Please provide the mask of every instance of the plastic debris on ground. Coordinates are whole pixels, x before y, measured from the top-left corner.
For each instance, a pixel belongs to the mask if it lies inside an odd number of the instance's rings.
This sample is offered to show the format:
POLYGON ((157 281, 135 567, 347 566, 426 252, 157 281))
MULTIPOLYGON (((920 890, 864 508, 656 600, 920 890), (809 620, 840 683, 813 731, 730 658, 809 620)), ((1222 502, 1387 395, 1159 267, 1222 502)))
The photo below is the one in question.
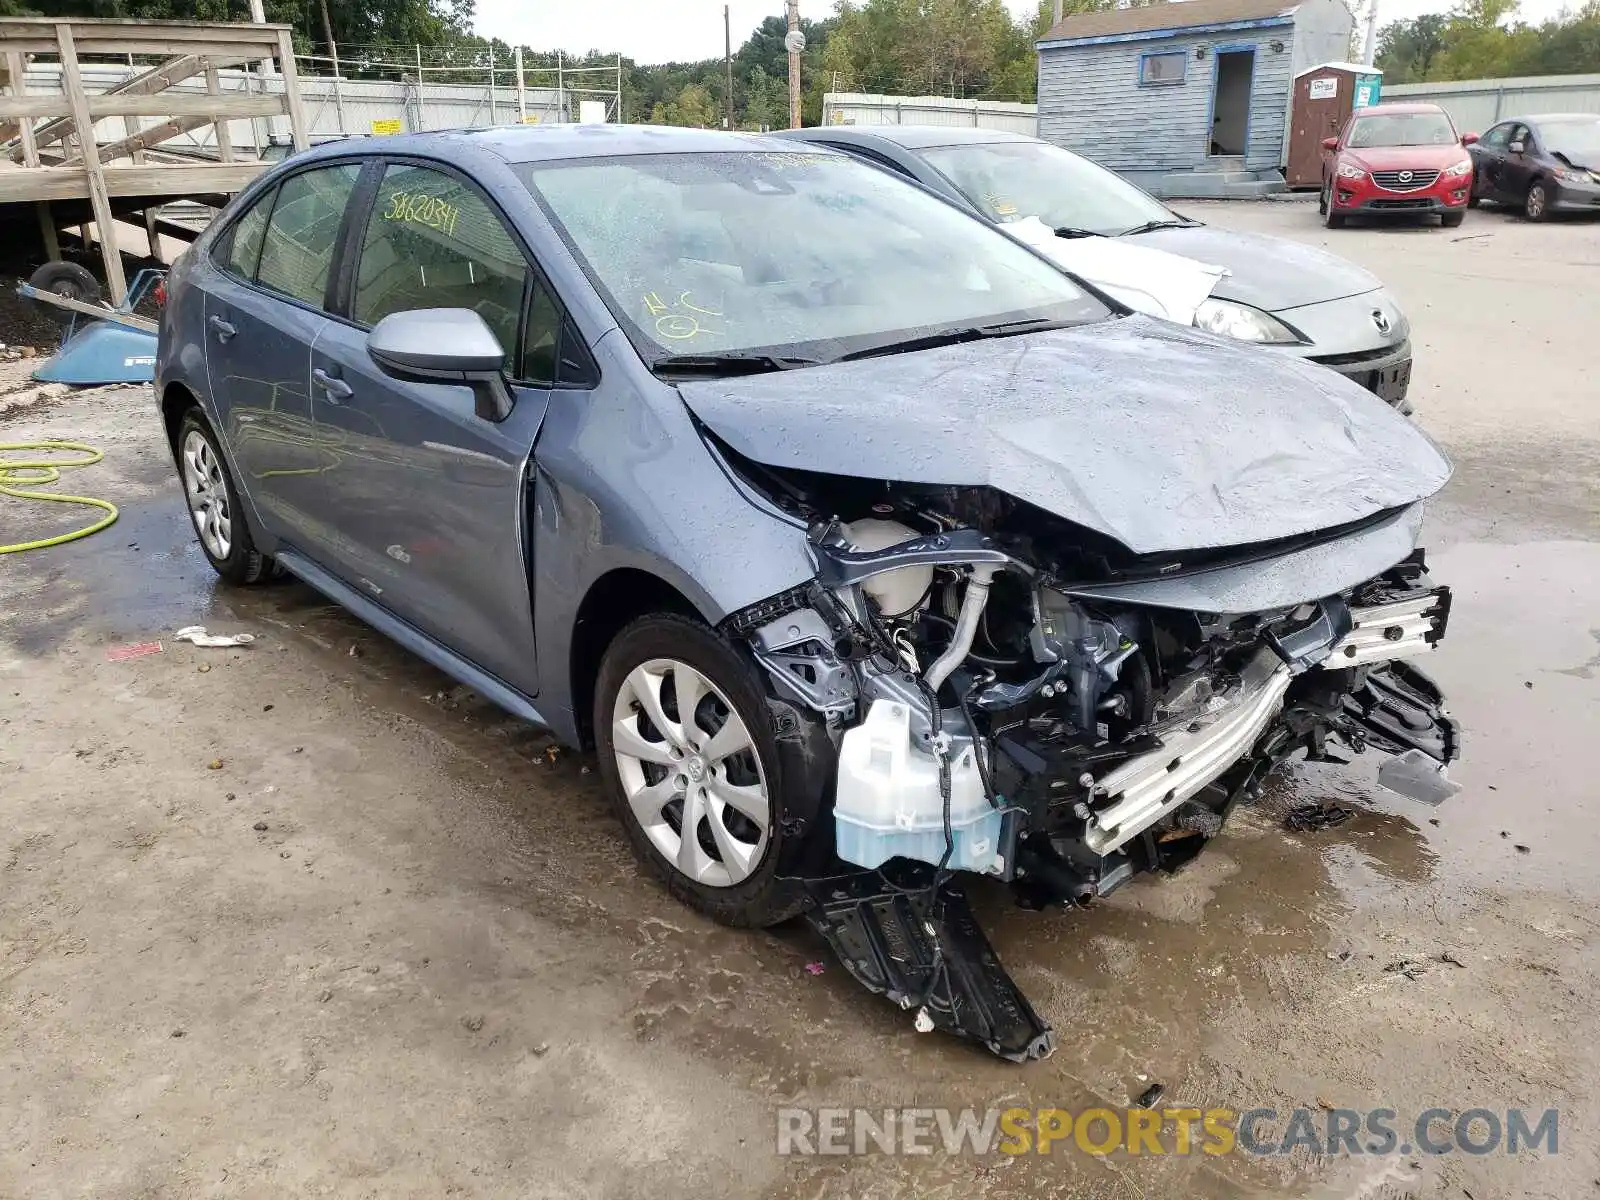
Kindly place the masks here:
POLYGON ((208 633, 204 626, 190 626, 179 630, 172 636, 175 641, 186 641, 200 647, 211 648, 237 647, 251 645, 255 640, 255 635, 247 633, 225 635, 208 633))

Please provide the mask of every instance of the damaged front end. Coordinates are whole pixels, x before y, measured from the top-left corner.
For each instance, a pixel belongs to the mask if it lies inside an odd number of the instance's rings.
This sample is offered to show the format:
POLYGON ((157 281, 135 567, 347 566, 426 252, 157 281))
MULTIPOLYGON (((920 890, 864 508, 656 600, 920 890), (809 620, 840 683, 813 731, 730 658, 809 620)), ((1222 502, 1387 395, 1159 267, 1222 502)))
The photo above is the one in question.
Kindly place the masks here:
POLYGON ((744 640, 781 698, 813 712, 835 748, 831 851, 797 882, 813 899, 809 917, 857 980, 912 1012, 918 1029, 947 1028, 1017 1062, 1050 1053, 1053 1036, 1008 977, 971 914, 955 875, 964 871, 1005 881, 1026 908, 1087 904, 1145 870, 1173 870, 1195 856, 1277 764, 1294 755, 1333 760, 1332 746, 1392 754, 1378 777, 1387 787, 1432 804, 1455 790, 1443 768, 1458 755, 1459 735, 1434 684, 1408 660, 1431 653, 1446 629, 1451 593, 1431 582, 1419 550, 1357 584, 1311 598, 1297 593, 1317 577, 1282 565, 1391 534, 1396 512, 1322 534, 1249 547, 1144 556, 991 488, 876 483, 760 467, 724 450, 736 471, 807 528, 817 574, 811 583, 729 618, 728 632, 744 640), (1247 593, 1271 602, 1249 612, 1199 611, 1173 603, 1206 582, 1243 576, 1270 581, 1247 593))

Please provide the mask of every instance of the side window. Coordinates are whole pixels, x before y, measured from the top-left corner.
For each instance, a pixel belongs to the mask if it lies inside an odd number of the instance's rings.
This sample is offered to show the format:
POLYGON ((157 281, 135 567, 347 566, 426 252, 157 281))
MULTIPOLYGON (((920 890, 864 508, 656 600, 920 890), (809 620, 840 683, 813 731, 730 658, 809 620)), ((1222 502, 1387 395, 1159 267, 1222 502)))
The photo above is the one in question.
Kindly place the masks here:
POLYGON ((320 308, 324 302, 331 262, 345 209, 360 170, 352 163, 301 172, 286 179, 278 189, 278 198, 266 227, 256 279, 259 283, 285 295, 320 308))
POLYGON ((1503 149, 1508 142, 1511 129, 1510 124, 1503 124, 1492 129, 1482 137, 1481 143, 1495 149, 1503 149))
POLYGON ((1531 148, 1527 145, 1531 140, 1527 127, 1521 124, 1516 124, 1512 129, 1509 141, 1513 144, 1520 144, 1524 151, 1531 148))
POLYGON ((531 290, 524 330, 525 341, 517 377, 532 383, 557 386, 592 386, 597 372, 579 333, 542 282, 535 281, 531 290))
MULTIPOLYGON (((428 167, 394 164, 385 170, 368 223, 359 258, 351 316, 359 323, 371 326, 393 312, 430 308, 468 308, 480 313, 509 355, 515 355, 528 271, 524 256, 494 211, 472 188, 452 176, 428 167)), ((523 368, 542 353, 552 354, 559 338, 551 337, 547 349, 536 346, 531 327, 523 368)))
POLYGON ((261 253, 269 216, 277 189, 272 187, 260 198, 232 226, 227 235, 227 247, 220 264, 227 272, 247 281, 254 281, 261 253))

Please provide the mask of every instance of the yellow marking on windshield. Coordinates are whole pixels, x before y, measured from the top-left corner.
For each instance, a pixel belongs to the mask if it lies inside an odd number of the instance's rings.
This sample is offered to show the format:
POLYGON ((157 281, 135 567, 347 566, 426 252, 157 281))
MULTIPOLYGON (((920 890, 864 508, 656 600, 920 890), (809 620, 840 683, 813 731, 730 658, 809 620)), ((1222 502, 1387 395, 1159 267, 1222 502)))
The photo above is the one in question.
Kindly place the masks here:
POLYGON ((642 299, 648 314, 655 319, 654 326, 657 336, 667 340, 691 340, 703 334, 721 334, 723 329, 709 326, 702 318, 723 318, 723 312, 695 304, 690 298, 692 293, 685 289, 671 305, 662 300, 658 292, 652 291, 643 294, 642 299))
POLYGON ((720 317, 724 315, 721 311, 700 307, 690 302, 689 298, 692 293, 685 291, 679 296, 678 306, 695 313, 713 317, 720 317))

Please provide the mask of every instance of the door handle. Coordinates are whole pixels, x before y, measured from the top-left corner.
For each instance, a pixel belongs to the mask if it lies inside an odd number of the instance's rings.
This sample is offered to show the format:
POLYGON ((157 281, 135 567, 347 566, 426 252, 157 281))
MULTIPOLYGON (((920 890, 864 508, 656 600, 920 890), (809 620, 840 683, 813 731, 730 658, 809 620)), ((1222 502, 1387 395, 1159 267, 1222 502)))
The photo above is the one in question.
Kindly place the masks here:
POLYGON ((353 388, 346 382, 330 374, 322 368, 315 368, 312 373, 313 379, 326 394, 330 402, 337 403, 349 398, 353 393, 353 388))
POLYGON ((236 327, 221 317, 213 315, 208 319, 208 324, 217 334, 220 341, 225 342, 235 336, 237 332, 236 327))

